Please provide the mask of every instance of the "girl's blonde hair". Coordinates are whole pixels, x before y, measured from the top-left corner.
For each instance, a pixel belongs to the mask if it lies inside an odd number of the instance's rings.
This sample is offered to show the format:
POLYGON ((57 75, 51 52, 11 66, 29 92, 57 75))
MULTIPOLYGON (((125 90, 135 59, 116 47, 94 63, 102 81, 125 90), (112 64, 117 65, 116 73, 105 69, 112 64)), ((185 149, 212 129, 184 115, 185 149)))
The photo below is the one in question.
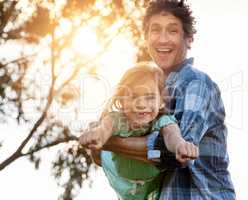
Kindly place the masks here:
POLYGON ((150 62, 142 62, 135 64, 132 68, 128 69, 123 76, 117 86, 116 90, 114 94, 109 100, 106 105, 101 117, 105 116, 108 113, 114 111, 122 111, 123 106, 122 103, 123 98, 126 94, 127 90, 129 90, 130 91, 137 82, 138 81, 144 81, 144 82, 148 79, 153 79, 158 86, 161 97, 163 97, 164 93, 164 87, 165 77, 163 71, 158 67, 154 64, 150 62))

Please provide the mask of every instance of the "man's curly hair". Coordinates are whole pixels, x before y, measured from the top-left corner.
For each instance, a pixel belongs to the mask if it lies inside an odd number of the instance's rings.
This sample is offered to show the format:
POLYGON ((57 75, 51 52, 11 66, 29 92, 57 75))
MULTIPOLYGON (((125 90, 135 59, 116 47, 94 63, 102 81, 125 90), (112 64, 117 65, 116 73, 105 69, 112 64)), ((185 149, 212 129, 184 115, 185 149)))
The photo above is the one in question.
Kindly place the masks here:
POLYGON ((179 0, 181 1, 175 0, 152 0, 149 4, 147 8, 146 13, 143 20, 143 29, 145 33, 145 36, 147 36, 149 25, 150 18, 154 15, 159 14, 162 12, 166 12, 170 13, 179 19, 182 23, 183 28, 185 36, 188 37, 192 37, 193 39, 193 35, 196 33, 195 24, 195 19, 192 15, 192 12, 189 6, 185 4, 184 0, 179 0))

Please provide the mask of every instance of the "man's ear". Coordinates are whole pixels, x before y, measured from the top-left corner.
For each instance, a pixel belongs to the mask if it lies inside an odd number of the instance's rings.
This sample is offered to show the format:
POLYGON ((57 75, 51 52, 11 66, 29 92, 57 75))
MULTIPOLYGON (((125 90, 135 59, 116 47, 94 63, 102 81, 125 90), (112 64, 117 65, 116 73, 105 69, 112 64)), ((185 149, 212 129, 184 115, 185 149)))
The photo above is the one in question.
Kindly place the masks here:
POLYGON ((191 49, 191 46, 193 42, 193 37, 187 37, 186 40, 186 44, 188 49, 191 49))

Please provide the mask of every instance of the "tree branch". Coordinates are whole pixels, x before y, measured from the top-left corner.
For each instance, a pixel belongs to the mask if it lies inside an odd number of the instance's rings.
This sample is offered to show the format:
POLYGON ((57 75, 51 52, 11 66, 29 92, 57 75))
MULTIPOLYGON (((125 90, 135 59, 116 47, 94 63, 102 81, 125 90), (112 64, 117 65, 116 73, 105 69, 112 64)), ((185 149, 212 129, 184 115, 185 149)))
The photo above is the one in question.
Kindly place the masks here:
MULTIPOLYGON (((21 144, 13 154, 6 159, 1 163, 0 164, 0 171, 2 170, 17 159, 22 156, 22 154, 21 152, 26 145, 29 141, 37 129, 42 123, 46 117, 47 116, 47 112, 51 105, 53 99, 54 87, 55 80, 54 73, 55 64, 54 53, 54 40, 53 42, 52 40, 51 47, 51 57, 52 55, 51 64, 52 81, 50 87, 46 105, 43 112, 41 116, 34 125, 27 137, 25 138, 21 144)), ((54 36, 55 27, 54 26, 51 35, 52 33, 52 38, 53 40, 55 39, 54 36)))
MULTIPOLYGON (((52 80, 47 99, 47 101, 46 105, 42 114, 33 127, 28 135, 14 153, 1 163, 0 164, 0 171, 2 170, 17 159, 25 155, 27 155, 38 151, 46 147, 53 146, 61 143, 66 142, 66 139, 58 140, 46 145, 40 149, 37 149, 32 151, 25 154, 21 153, 23 149, 29 141, 30 140, 37 129, 42 123, 46 117, 47 116, 47 112, 49 109, 51 105, 54 95, 55 95, 60 92, 61 89, 72 80, 73 80, 79 71, 81 67, 77 67, 72 74, 59 88, 55 93, 54 88, 56 78, 54 73, 56 57, 55 56, 55 37, 54 33, 55 29, 55 24, 53 21, 53 27, 51 35, 52 36, 51 51, 51 70, 52 80)), ((98 53, 95 57, 90 59, 86 61, 83 65, 87 65, 105 52, 106 48, 110 45, 114 37, 112 37, 106 42, 105 46, 102 50, 102 51, 98 53)), ((116 35, 116 36, 122 32, 126 27, 123 25, 118 31, 116 35)), ((73 138, 74 141, 77 138, 73 138)))
POLYGON ((44 111, 42 115, 39 119, 35 124, 29 134, 21 144, 15 152, 0 164, 0 171, 2 170, 11 163, 13 162, 20 157, 21 157, 21 152, 22 150, 28 142, 33 135, 36 130, 40 125, 42 123, 46 116, 46 111, 44 111))
POLYGON ((21 155, 22 157, 25 156, 30 155, 43 149, 55 146, 62 143, 66 143, 70 141, 77 141, 78 139, 78 137, 74 136, 70 136, 62 139, 58 139, 55 141, 45 145, 39 148, 37 148, 26 153, 22 153, 21 155))
POLYGON ((17 4, 17 1, 12 1, 11 4, 6 12, 5 12, 3 17, 2 18, 2 23, 0 25, 0 36, 3 34, 5 26, 7 25, 9 19, 10 19, 14 9, 15 9, 15 5, 17 4))
POLYGON ((33 57, 37 55, 37 53, 35 53, 33 54, 24 56, 13 60, 3 64, 1 62, 0 68, 3 68, 10 64, 15 63, 19 63, 28 59, 29 58, 33 57))

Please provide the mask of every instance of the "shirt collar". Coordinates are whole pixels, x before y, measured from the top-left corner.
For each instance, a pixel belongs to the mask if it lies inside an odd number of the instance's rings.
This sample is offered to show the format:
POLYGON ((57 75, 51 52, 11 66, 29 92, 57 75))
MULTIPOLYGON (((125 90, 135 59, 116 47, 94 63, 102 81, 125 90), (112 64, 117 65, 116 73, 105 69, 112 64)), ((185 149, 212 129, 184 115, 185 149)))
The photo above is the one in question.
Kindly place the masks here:
POLYGON ((184 71, 187 68, 185 67, 192 66, 194 62, 194 58, 190 57, 192 58, 185 59, 177 68, 177 69, 170 73, 166 81, 166 85, 171 85, 177 81, 180 73, 184 71))

